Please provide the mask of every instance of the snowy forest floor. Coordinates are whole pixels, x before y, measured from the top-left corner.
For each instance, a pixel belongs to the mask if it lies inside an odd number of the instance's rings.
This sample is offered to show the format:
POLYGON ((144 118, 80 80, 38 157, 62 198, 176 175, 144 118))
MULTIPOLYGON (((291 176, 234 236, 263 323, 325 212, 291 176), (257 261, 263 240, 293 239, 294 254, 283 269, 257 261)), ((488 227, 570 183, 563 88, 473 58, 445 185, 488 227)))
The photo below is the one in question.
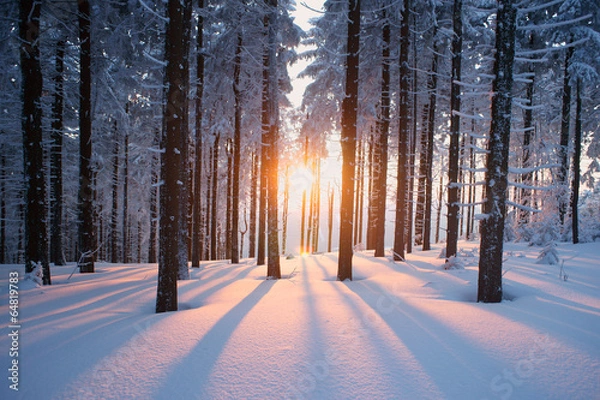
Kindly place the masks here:
MULTIPOLYGON (((569 279, 559 279, 559 266, 535 264, 541 248, 509 243, 505 249, 504 302, 497 304, 477 304, 477 243, 460 242, 461 257, 466 269, 444 271, 439 246, 431 251, 408 254, 408 263, 395 263, 385 258, 374 258, 370 252, 356 253, 353 282, 336 282, 337 255, 333 253, 282 260, 283 280, 264 281, 265 269, 249 259, 235 266, 225 262, 204 262, 201 269, 192 269, 190 281, 179 282, 180 312, 154 314, 157 265, 119 265, 99 263, 95 274, 71 274, 74 265, 53 268, 53 286, 36 288, 31 281, 19 281, 19 392, 10 391, 6 376, 0 390, 1 399, 297 399, 600 399, 600 247, 597 243, 578 245, 562 244, 557 248, 569 279)), ((8 305, 9 271, 22 270, 22 266, 2 265, 0 289, 2 335, 0 339, 2 370, 8 376, 10 346, 8 305)))

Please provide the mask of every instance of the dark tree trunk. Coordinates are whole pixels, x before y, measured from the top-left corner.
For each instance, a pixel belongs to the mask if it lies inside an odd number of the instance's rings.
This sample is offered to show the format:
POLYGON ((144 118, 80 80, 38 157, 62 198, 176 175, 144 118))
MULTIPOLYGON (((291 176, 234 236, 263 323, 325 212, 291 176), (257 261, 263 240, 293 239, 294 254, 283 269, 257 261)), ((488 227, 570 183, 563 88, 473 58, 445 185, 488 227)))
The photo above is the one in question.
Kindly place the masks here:
POLYGON ((202 128, 203 112, 202 108, 204 89, 204 75, 205 63, 203 34, 204 30, 204 0, 198 0, 199 13, 198 15, 197 38, 197 59, 195 112, 196 110, 195 131, 195 148, 194 186, 194 199, 192 211, 192 243, 191 247, 192 255, 192 261, 191 266, 199 269, 203 245, 201 238, 202 226, 202 192, 201 188, 202 184, 203 142, 202 128))
POLYGON ((269 9, 268 14, 268 46, 267 67, 268 65, 267 80, 263 84, 267 85, 268 89, 268 153, 269 157, 267 171, 268 205, 267 209, 268 227, 268 250, 267 279, 281 279, 279 244, 278 217, 278 168, 279 124, 278 101, 278 83, 277 48, 276 39, 278 27, 277 22, 277 8, 278 4, 277 0, 269 0, 268 5, 269 9))
POLYGON ((238 236, 239 234, 239 214, 240 192, 240 165, 241 159, 240 155, 241 143, 241 116, 242 112, 241 107, 240 78, 242 42, 242 34, 238 34, 236 50, 236 54, 234 62, 234 96, 235 106, 233 152, 233 176, 232 199, 231 244, 231 261, 234 265, 239 263, 240 253, 238 236))
POLYGON ((116 119, 114 120, 113 141, 114 139, 113 161, 112 184, 112 204, 110 226, 110 238, 111 250, 110 263, 117 263, 120 261, 118 249, 119 249, 118 242, 119 244, 117 227, 118 221, 118 212, 119 176, 119 153, 118 130, 118 123, 116 119))
MULTIPOLYGON (((416 46, 416 38, 417 34, 416 29, 413 29, 413 41, 412 45, 413 53, 413 74, 412 87, 413 93, 412 106, 412 129, 410 141, 409 170, 408 193, 407 229, 406 252, 411 253, 414 242, 413 237, 414 215, 414 197, 415 169, 417 136, 418 102, 418 60, 416 46)), ((415 27, 417 17, 415 14, 413 17, 413 24, 415 27)))
POLYGON ((78 5, 80 56, 80 71, 79 94, 80 99, 79 118, 79 148, 80 152, 79 161, 78 225, 78 250, 80 254, 78 262, 80 273, 94 273, 95 249, 96 245, 95 236, 94 206, 93 201, 94 197, 93 176, 93 168, 91 163, 92 153, 91 76, 91 26, 90 5, 88 0, 79 0, 78 5))
POLYGON ((404 260, 405 254, 406 208, 406 197, 407 179, 406 168, 408 148, 408 142, 410 131, 408 126, 409 118, 408 112, 409 86, 409 73, 408 61, 409 39, 409 24, 410 0, 403 0, 403 8, 401 12, 400 41, 400 54, 399 58, 400 68, 399 102, 398 151, 397 184, 393 257, 394 260, 404 260))
POLYGON ((516 8, 512 0, 499 0, 496 34, 496 53, 494 65, 494 76, 490 134, 487 155, 485 196, 483 210, 485 217, 481 222, 481 237, 478 286, 478 302, 493 303, 502 301, 502 270, 504 227, 504 223, 506 208, 506 198, 511 120, 513 69, 515 50, 515 40, 516 8))
POLYGON ((63 187, 62 164, 63 130, 64 130, 63 117, 64 92, 63 81, 65 45, 64 41, 60 40, 57 42, 54 83, 55 87, 54 100, 52 112, 52 140, 50 176, 51 184, 51 197, 52 201, 51 212, 50 243, 50 261, 56 265, 61 266, 66 264, 63 253, 62 244, 63 187))
POLYGON ((253 151, 252 158, 252 172, 250 194, 250 210, 249 233, 249 251, 248 258, 256 258, 256 239, 257 219, 256 221, 257 213, 257 195, 259 175, 259 166, 258 155, 253 151))
POLYGON ((568 154, 570 130, 571 98, 570 74, 569 69, 573 52, 573 46, 566 49, 565 59, 563 84, 562 103, 562 111, 559 154, 560 156, 560 166, 558 177, 558 181, 561 188, 559 198, 559 218, 561 226, 563 225, 567 207, 566 194, 568 190, 568 181, 569 169, 568 154))
POLYGON ((368 168, 369 184, 367 190, 368 203, 367 214, 366 248, 368 250, 372 250, 375 248, 376 226, 376 209, 374 199, 375 195, 374 194, 375 186, 374 181, 375 173, 375 138, 372 130, 368 137, 368 160, 369 170, 368 168))
MULTIPOLYGON (((438 202, 436 219, 435 240, 435 244, 439 243, 440 239, 441 214, 443 206, 443 202, 444 174, 440 174, 439 176, 438 197, 437 202, 438 202)), ((431 210, 432 197, 431 193, 428 197, 429 201, 427 202, 431 210)), ((443 164, 443 155, 441 158, 441 164, 443 164)), ((434 184, 432 179, 431 186, 434 184)))
POLYGON ((461 77, 462 45, 462 0, 454 0, 453 20, 452 53, 451 92, 450 106, 451 110, 450 133, 450 141, 448 161, 448 201, 447 224, 446 251, 446 260, 457 254, 457 244, 459 233, 459 223, 460 209, 459 205, 460 193, 459 187, 460 135, 461 89, 460 85, 461 77))
POLYGON ((381 100, 378 143, 377 147, 378 151, 377 180, 377 194, 376 198, 377 202, 377 222, 374 257, 385 257, 385 231, 387 187, 388 142, 390 119, 390 66, 391 62, 390 53, 390 26, 387 12, 384 12, 384 23, 382 35, 383 42, 382 59, 382 69, 381 100))
POLYGON ((232 255, 232 250, 231 246, 232 240, 232 213, 233 203, 232 199, 233 193, 233 142, 231 138, 228 138, 226 142, 227 169, 226 202, 226 211, 225 248, 225 259, 231 259, 232 255))
POLYGON ((284 181, 284 185, 282 213, 282 249, 281 254, 285 255, 287 251, 287 246, 288 224, 289 202, 289 188, 290 184, 289 179, 289 166, 286 166, 284 181))
POLYGON ((20 3, 20 19, 19 34, 21 42, 20 51, 20 56, 22 80, 22 98, 23 102, 22 119, 25 190, 25 205, 24 210, 25 230, 24 234, 25 268, 26 273, 32 272, 37 263, 41 263, 43 270, 43 285, 51 285, 51 279, 48 258, 48 249, 46 185, 45 186, 41 98, 43 78, 40 64, 39 37, 41 2, 25 0, 20 3))
MULTIPOLYGON (((522 177, 522 181, 526 187, 532 185, 533 179, 533 173, 529 170, 531 162, 530 161, 532 141, 535 135, 535 130, 533 116, 534 95, 535 85, 535 68, 531 63, 528 67, 528 74, 527 79, 529 80, 526 86, 526 92, 527 106, 524 111, 523 120, 523 129, 524 127, 522 154, 522 166, 526 171, 522 177)), ((527 209, 530 205, 531 189, 524 187, 520 190, 521 204, 525 207, 519 210, 519 225, 526 225, 529 221, 530 213, 527 209)), ((536 33, 530 32, 528 42, 530 49, 535 49, 538 42, 536 33)))
MULTIPOLYGON (((268 82, 268 56, 266 50, 263 56, 263 79, 262 100, 261 121, 262 131, 260 147, 260 164, 259 187, 257 247, 257 265, 264 265, 266 256, 266 226, 267 204, 267 180, 268 158, 269 158, 267 145, 268 141, 268 126, 269 122, 268 107, 268 85, 264 82, 268 82)), ((266 25, 269 17, 265 17, 265 23, 266 25)))
POLYGON ((435 124, 435 119, 437 103, 437 82, 439 54, 439 43, 435 38, 436 29, 434 29, 434 40, 432 66, 430 78, 428 82, 429 98, 429 103, 426 109, 426 121, 427 139, 424 158, 426 159, 425 174, 424 201, 422 236, 422 250, 426 251, 431 249, 432 200, 433 180, 433 159, 435 124))
POLYGON ((317 160, 315 170, 313 174, 316 178, 315 185, 314 205, 313 224, 313 240, 312 249, 313 253, 318 253, 319 233, 320 209, 320 197, 321 192, 320 181, 320 162, 321 161, 317 160))
POLYGON ((358 137, 357 166, 356 172, 357 176, 356 180, 357 184, 355 195, 354 230, 353 238, 354 236, 353 245, 359 245, 362 241, 363 211, 362 209, 364 200, 364 145, 362 140, 358 137))
POLYGON ((183 14, 183 19, 182 24, 178 26, 182 31, 182 36, 181 41, 183 49, 183 57, 180 62, 181 74, 181 79, 182 105, 179 116, 181 126, 179 139, 180 143, 178 148, 181 153, 180 162, 180 199, 181 204, 180 209, 179 227, 180 231, 179 236, 179 257, 178 280, 186 280, 190 279, 188 264, 190 257, 191 226, 192 204, 193 199, 191 189, 193 178, 190 173, 191 164, 190 153, 189 118, 189 93, 188 89, 190 86, 190 53, 192 10, 192 0, 180 0, 183 14))
POLYGON ((341 281, 352 280, 353 236, 353 214, 355 166, 357 130, 357 122, 359 75, 360 22, 360 0, 348 0, 348 9, 347 40, 345 67, 346 71, 345 82, 345 96, 342 102, 341 131, 342 171, 342 180, 340 214, 340 241, 337 279, 341 281))
MULTIPOLYGON (((159 196, 159 187, 158 183, 160 179, 160 171, 153 167, 151 173, 152 184, 150 188, 150 227, 149 238, 148 261, 150 263, 157 263, 157 244, 158 232, 159 210, 159 206, 158 202, 159 196)), ((160 131, 157 130, 153 142, 155 148, 160 147, 160 131)), ((156 156, 152 156, 154 166, 158 160, 156 156)))
POLYGON ((217 207, 218 201, 218 165, 219 145, 220 135, 217 134, 214 141, 212 155, 212 173, 210 203, 211 201, 210 224, 210 259, 214 260, 218 259, 217 250, 217 222, 218 212, 217 207))
POLYGON ((124 131, 124 136, 123 176, 123 205, 122 232, 123 252, 121 258, 122 262, 127 263, 131 262, 131 248, 130 227, 128 207, 128 191, 129 153, 128 149, 129 145, 129 139, 128 132, 124 131))
POLYGON ((331 252, 332 250, 333 223, 333 219, 334 197, 334 189, 330 187, 328 191, 329 193, 328 216, 328 241, 327 252, 331 252))
POLYGON ((578 205, 579 199, 580 175, 580 165, 582 141, 582 115, 581 83, 578 78, 576 85, 576 111, 574 148, 573 163, 573 173, 571 199, 572 236, 572 240, 574 244, 579 243, 578 205))
POLYGON ((167 13, 168 21, 166 29, 165 54, 166 64, 165 72, 166 102, 164 111, 163 124, 161 168, 161 175, 163 183, 160 193, 160 248, 157 291, 156 312, 176 311, 178 307, 177 284, 180 260, 181 228, 180 220, 181 212, 180 207, 185 207, 180 198, 181 186, 179 182, 181 178, 180 171, 182 164, 182 155, 179 149, 182 142, 183 128, 180 117, 186 110, 186 69, 181 67, 185 62, 186 57, 185 32, 182 28, 186 23, 185 5, 180 0, 168 0, 167 13))

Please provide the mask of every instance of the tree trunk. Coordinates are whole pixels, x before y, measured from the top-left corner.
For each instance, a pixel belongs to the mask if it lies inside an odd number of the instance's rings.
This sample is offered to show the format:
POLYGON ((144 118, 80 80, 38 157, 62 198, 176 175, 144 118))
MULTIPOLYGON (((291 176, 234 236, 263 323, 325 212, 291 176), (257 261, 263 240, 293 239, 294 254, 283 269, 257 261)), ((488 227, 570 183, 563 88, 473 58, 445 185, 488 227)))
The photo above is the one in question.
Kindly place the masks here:
POLYGON ((128 160, 129 158, 129 136, 127 130, 124 133, 124 154, 123 159, 124 163, 123 168, 123 207, 122 230, 123 253, 121 258, 122 262, 127 263, 131 262, 131 244, 128 205, 128 186, 129 164, 128 160))
MULTIPOLYGON (((526 185, 532 185, 533 177, 533 173, 529 170, 531 162, 530 161, 532 141, 535 135, 535 130, 533 116, 534 95, 535 85, 535 66, 531 63, 527 66, 528 80, 526 87, 526 92, 527 106, 523 113, 523 144, 521 156, 521 167, 526 170, 522 177, 522 182, 526 185)), ((529 221, 530 213, 526 208, 530 206, 531 199, 531 189, 524 187, 520 190, 521 203, 524 207, 519 210, 519 226, 525 226, 529 221)), ((538 43, 537 36, 534 32, 530 32, 528 40, 529 49, 533 50, 537 47, 535 43, 538 43)))
POLYGON ((432 61, 432 69, 428 87, 430 96, 426 114, 427 124, 427 139, 425 153, 426 164, 425 173, 424 201, 422 237, 422 250, 427 251, 431 249, 431 234, 433 191, 433 155, 434 145, 435 119, 437 103, 437 81, 439 53, 438 50, 439 48, 437 40, 433 48, 434 53, 432 61))
POLYGON ((51 194, 52 204, 51 208, 50 247, 50 261, 56 265, 61 266, 66 264, 63 253, 62 244, 63 187, 62 164, 63 130, 64 130, 63 117, 64 89, 63 79, 64 65, 65 42, 60 39, 57 43, 54 82, 55 87, 54 100, 52 112, 52 139, 50 181, 51 179, 51 194))
POLYGON ((226 218, 225 241, 225 259, 231 259, 232 255, 232 250, 231 246, 232 240, 232 213, 233 203, 232 199, 233 193, 233 142, 231 138, 227 138, 225 149, 227 158, 227 165, 226 196, 226 210, 225 214, 226 218))
POLYGON ((118 221, 118 215, 119 173, 119 153, 118 130, 118 123, 116 119, 113 122, 113 138, 114 142, 113 157, 112 188, 112 204, 110 226, 110 245, 111 250, 110 263, 118 263, 120 260, 118 249, 119 249, 118 242, 119 244, 117 227, 118 221))
POLYGON ((90 5, 88 0, 79 0, 78 5, 79 35, 80 49, 80 71, 79 94, 80 101, 79 116, 79 151, 79 169, 78 216, 78 249, 80 254, 78 262, 80 273, 94 273, 95 249, 96 245, 95 238, 95 229, 93 195, 94 188, 92 184, 93 172, 91 161, 93 152, 92 151, 91 68, 91 37, 90 32, 91 28, 90 5))
POLYGON ((563 225, 567 207, 566 196, 568 189, 568 181, 569 169, 568 154, 570 130, 571 97, 570 74, 569 69, 573 52, 573 46, 566 49, 565 58, 562 103, 562 111, 560 141, 559 153, 561 166, 558 175, 558 182, 561 188, 559 196, 559 218, 561 226, 563 225))
POLYGON ((579 199, 580 175, 580 165, 582 141, 582 115, 581 82, 577 78, 576 91, 576 112, 574 149, 573 164, 573 173, 571 199, 572 236, 572 240, 574 244, 579 243, 578 205, 579 199))
POLYGON ((252 155, 252 172, 250 194, 250 210, 249 233, 249 251, 248 258, 255 258, 257 245, 256 241, 257 227, 257 194, 259 177, 259 158, 255 151, 252 155))
MULTIPOLYGON (((261 152, 260 161, 259 194, 257 244, 257 265, 264 265, 266 256, 266 226, 267 204, 267 185, 268 163, 269 156, 268 153, 268 146, 269 120, 268 109, 269 105, 268 100, 268 55, 267 50, 264 50, 263 61, 263 77, 261 120, 262 130, 260 148, 261 152)), ((264 24, 266 29, 268 29, 268 16, 265 16, 264 24)))
POLYGON ((313 218, 312 223, 313 223, 312 246, 312 253, 318 253, 319 233, 320 207, 320 197, 321 192, 320 185, 320 160, 316 160, 314 166, 313 176, 315 177, 314 188, 315 188, 314 193, 313 199, 314 203, 313 210, 313 218))
POLYGON ((185 32, 181 28, 185 23, 185 6, 180 0, 168 0, 167 13, 168 20, 166 30, 165 53, 166 66, 165 71, 166 102, 164 111, 162 140, 161 175, 163 183, 160 193, 160 252, 158 274, 156 313, 178 310, 177 284, 180 260, 181 228, 180 220, 181 212, 180 207, 186 207, 181 201, 180 169, 182 165, 182 153, 179 149, 182 142, 181 136, 185 134, 180 116, 186 111, 185 102, 187 80, 185 76, 186 69, 180 67, 185 61, 185 32))
POLYGON ((268 89, 268 152, 269 158, 267 172, 268 204, 267 212, 268 222, 268 250, 267 279, 281 279, 279 244, 278 217, 278 158, 279 124, 278 101, 278 78, 277 55, 277 43, 276 43, 278 27, 277 22, 277 8, 278 4, 277 0, 269 0, 268 5, 269 9, 267 26, 268 30, 267 80, 263 84, 267 85, 268 89))
POLYGON ((217 224, 218 212, 217 208, 218 200, 218 165, 219 145, 220 135, 216 134, 213 146, 212 157, 212 170, 211 191, 210 199, 211 203, 210 222, 210 260, 218 260, 217 249, 217 224))
POLYGON ((362 139, 358 137, 358 145, 357 158, 358 156, 356 175, 357 173, 357 179, 356 177, 357 185, 355 195, 355 212, 354 217, 355 219, 354 224, 353 245, 359 245, 362 241, 363 211, 362 209, 364 201, 364 177, 365 157, 364 144, 362 139))
POLYGON ((287 246, 288 224, 289 202, 289 188, 290 184, 289 179, 289 166, 286 166, 284 181, 283 205, 282 216, 282 255, 285 255, 287 251, 287 246))
MULTIPOLYGON (((158 226, 159 211, 157 201, 158 201, 159 189, 158 183, 160 179, 160 171, 157 171, 156 168, 152 168, 151 177, 152 175, 152 185, 150 188, 150 227, 149 238, 148 261, 150 263, 157 263, 157 248, 158 226)), ((155 148, 160 147, 160 132, 156 132, 153 143, 155 148)), ((153 156, 153 165, 158 161, 155 156, 153 156)))
MULTIPOLYGON (((301 201, 301 211, 300 234, 300 250, 301 256, 308 253, 306 241, 306 203, 307 193, 306 189, 303 189, 301 201)), ((305 139, 304 150, 304 168, 307 168, 308 156, 308 135, 305 139)))
POLYGON ((190 160, 189 114, 189 102, 188 89, 190 86, 190 76, 189 72, 190 66, 190 53, 192 10, 192 0, 180 0, 183 14, 182 24, 178 26, 182 31, 182 37, 181 39, 183 56, 179 65, 181 69, 181 84, 182 104, 179 116, 181 126, 179 138, 180 142, 178 149, 181 153, 180 162, 180 200, 181 204, 180 209, 179 227, 180 231, 179 236, 179 257, 178 280, 186 280, 190 279, 188 264, 191 255, 189 250, 191 237, 192 193, 190 189, 192 185, 192 178, 190 174, 191 165, 190 160))
POLYGON ((481 237, 478 286, 478 302, 493 303, 502 301, 502 270, 504 227, 504 223, 506 208, 506 198, 511 121, 513 70, 515 51, 515 40, 516 8, 512 0, 499 0, 496 34, 496 53, 494 65, 494 74, 491 123, 486 168, 486 190, 483 208, 485 217, 481 222, 481 237))
POLYGON ((408 125, 409 117, 408 113, 409 79, 408 57, 409 43, 409 24, 410 0, 403 0, 403 8, 401 12, 400 41, 400 54, 399 58, 400 70, 399 101, 398 152, 397 183, 394 242, 393 251, 393 260, 404 260, 405 254, 406 208, 406 198, 407 178, 406 169, 408 146, 409 130, 408 125))
POLYGON ((198 0, 199 13, 198 14, 197 41, 196 99, 195 100, 196 113, 195 128, 195 139, 194 182, 194 199, 192 211, 192 268, 199 268, 202 255, 203 244, 201 240, 202 224, 202 218, 201 214, 202 208, 202 192, 203 144, 202 126, 203 112, 202 108, 204 91, 204 66, 205 68, 203 34, 204 18, 203 14, 204 10, 204 0, 198 0))
POLYGON ((461 90, 460 84, 461 78, 462 44, 462 0, 454 0, 453 20, 452 53, 451 93, 450 106, 451 110, 450 133, 450 141, 448 161, 448 202, 447 225, 446 250, 446 260, 456 255, 457 251, 457 244, 459 233, 459 221, 460 209, 459 204, 460 192, 459 188, 460 134, 461 90))
POLYGON ((390 66, 391 62, 390 53, 390 26, 387 12, 384 11, 384 23, 382 35, 383 42, 382 61, 381 106, 380 110, 379 133, 378 149, 377 182, 377 222, 374 257, 385 257, 385 231, 387 188, 388 141, 390 121, 390 66))
POLYGON ((329 192, 328 224, 328 241, 327 252, 331 252, 332 251, 332 247, 333 225, 333 219, 334 197, 334 190, 333 188, 329 188, 328 192, 329 192))
POLYGON ((231 244, 231 260, 232 264, 239 264, 240 255, 238 236, 239 232, 239 214, 240 192, 240 169, 241 129, 241 116, 242 112, 241 107, 240 80, 242 41, 242 35, 238 34, 235 59, 234 62, 234 95, 235 107, 234 128, 233 151, 233 176, 232 199, 231 244))
POLYGON ((359 77, 360 20, 360 0, 348 0, 347 42, 345 66, 346 71, 345 82, 345 96, 342 102, 341 131, 342 171, 342 183, 340 213, 340 242, 337 279, 341 281, 352 280, 352 266, 353 248, 352 244, 353 226, 353 213, 355 166, 357 130, 357 120, 359 77))
MULTIPOLYGON (((412 101, 413 105, 412 110, 412 129, 410 141, 409 170, 408 193, 407 229, 406 253, 411 253, 414 242, 413 237, 414 215, 414 197, 415 169, 417 136, 418 102, 418 60, 416 46, 416 38, 417 34, 416 29, 413 29, 413 41, 412 45, 413 51, 413 78, 412 83, 413 97, 412 101)), ((413 14, 413 25, 416 26, 416 22, 417 16, 413 14)))

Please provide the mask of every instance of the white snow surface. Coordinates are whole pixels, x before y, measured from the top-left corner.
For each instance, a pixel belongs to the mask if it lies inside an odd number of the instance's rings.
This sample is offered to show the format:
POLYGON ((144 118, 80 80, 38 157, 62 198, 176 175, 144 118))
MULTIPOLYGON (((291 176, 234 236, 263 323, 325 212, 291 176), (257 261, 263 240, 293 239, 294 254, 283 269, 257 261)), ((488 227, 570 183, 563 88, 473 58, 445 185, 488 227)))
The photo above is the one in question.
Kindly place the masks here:
POLYGON ((409 254, 406 263, 373 257, 371 252, 357 252, 354 257, 354 281, 336 282, 337 253, 282 259, 283 280, 265 281, 266 269, 247 259, 235 266, 226 261, 202 263, 202 269, 191 269, 191 280, 179 282, 179 312, 154 314, 157 268, 156 264, 97 264, 95 274, 71 274, 75 265, 53 268, 53 286, 37 287, 30 281, 19 281, 19 392, 9 389, 10 348, 8 302, 9 272, 23 268, 15 265, 2 265, 0 290, 2 335, 0 345, 3 376, 0 399, 481 399, 600 399, 600 248, 599 243, 557 246, 569 279, 559 280, 559 266, 535 264, 541 248, 512 243, 505 246, 504 281, 505 302, 497 304, 477 304, 477 243, 460 242, 462 269, 443 270, 444 260, 437 258, 441 248, 409 254))

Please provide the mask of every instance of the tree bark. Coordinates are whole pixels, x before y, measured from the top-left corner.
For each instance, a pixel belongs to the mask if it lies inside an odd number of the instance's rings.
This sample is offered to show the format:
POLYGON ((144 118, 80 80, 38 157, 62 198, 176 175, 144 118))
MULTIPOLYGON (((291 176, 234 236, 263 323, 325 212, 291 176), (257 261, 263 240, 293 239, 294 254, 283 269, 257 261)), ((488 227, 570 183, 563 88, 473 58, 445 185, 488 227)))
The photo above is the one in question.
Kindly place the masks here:
POLYGON ((126 130, 124 133, 123 178, 123 203, 122 234, 123 252, 121 258, 122 262, 127 263, 131 262, 131 246, 130 227, 128 207, 128 194, 129 190, 128 186, 129 164, 129 138, 128 133, 126 130))
POLYGON ((202 191, 203 135, 202 129, 203 111, 202 107, 204 91, 204 73, 205 63, 203 34, 204 32, 204 0, 198 0, 199 13, 198 14, 197 39, 197 59, 195 112, 196 110, 195 131, 195 135, 194 186, 194 199, 192 211, 192 268, 199 268, 202 255, 203 244, 201 239, 202 225, 202 191))
POLYGON ((407 178, 406 169, 408 146, 409 130, 408 125, 409 117, 408 112, 409 84, 408 50, 409 48, 409 20, 410 0, 403 0, 403 8, 401 12, 400 41, 400 54, 399 58, 400 70, 399 105, 398 150, 397 184, 393 257, 395 261, 404 260, 405 254, 406 204, 406 198, 407 178))
POLYGON ((166 102, 164 112, 163 125, 161 167, 161 175, 163 183, 160 193, 160 249, 157 290, 156 312, 176 311, 178 307, 177 284, 180 260, 181 211, 180 207, 185 207, 185 203, 182 204, 180 196, 182 186, 180 171, 182 164, 182 153, 179 148, 182 142, 181 136, 184 135, 181 117, 185 111, 186 85, 185 68, 180 67, 185 61, 185 32, 181 28, 185 23, 185 6, 180 0, 169 0, 167 6, 168 23, 166 28, 165 57, 167 63, 165 70, 166 102))
POLYGON ((118 123, 116 119, 113 120, 113 139, 114 143, 113 154, 112 188, 112 202, 110 226, 110 245, 111 250, 110 263, 117 263, 121 260, 118 251, 119 247, 118 232, 117 228, 118 220, 118 214, 119 206, 118 208, 119 180, 119 152, 118 129, 118 123))
POLYGON ((249 233, 249 251, 248 258, 255 258, 257 245, 256 241, 257 229, 257 195, 259 176, 259 157, 254 151, 252 154, 252 172, 250 194, 250 210, 249 233))
POLYGON ((446 251, 446 260, 456 255, 457 251, 457 244, 459 233, 459 222, 460 208, 458 203, 460 196, 459 184, 460 136, 461 89, 460 85, 461 77, 462 47, 462 0, 454 0, 453 19, 452 55, 451 92, 450 106, 451 110, 450 133, 450 141, 448 163, 448 201, 447 224, 446 251))
POLYGON ((80 99, 79 116, 79 148, 80 152, 79 159, 79 182, 78 205, 78 245, 80 256, 78 262, 80 273, 94 273, 95 245, 95 232, 93 194, 94 189, 92 184, 93 170, 91 162, 92 153, 91 77, 91 26, 90 5, 88 0, 79 0, 78 5, 79 35, 80 49, 80 71, 79 94, 80 99))
POLYGON ((353 234, 353 214, 355 166, 357 130, 357 120, 359 77, 360 20, 360 0, 348 0, 347 42, 345 68, 346 66, 345 96, 342 102, 341 131, 342 171, 342 183, 340 213, 340 243, 337 278, 339 281, 352 280, 353 234))
POLYGON ((573 52, 573 47, 568 47, 565 54, 564 72, 562 102, 562 110, 559 153, 561 167, 558 174, 558 182, 561 187, 559 198, 559 218, 561 226, 563 226, 567 207, 566 196, 568 189, 568 181, 569 169, 568 154, 570 130, 571 98, 570 74, 569 69, 573 52))
POLYGON ((579 232, 578 209, 580 180, 580 165, 582 141, 582 114, 581 82, 577 78, 576 89, 576 109, 575 132, 573 163, 573 173, 571 193, 571 207, 572 229, 572 242, 575 244, 579 243, 579 232))
POLYGON ((268 0, 268 21, 267 25, 268 29, 268 68, 267 81, 263 83, 268 86, 268 152, 269 158, 267 172, 268 204, 267 212, 268 224, 268 248, 267 279, 281 279, 279 244, 278 217, 278 163, 279 129, 278 94, 277 42, 276 44, 278 27, 277 22, 277 10, 278 4, 277 0, 268 0))
POLYGON ((485 216, 481 223, 481 236, 477 302, 494 303, 502 301, 502 270, 504 226, 508 180, 508 165, 510 138, 513 76, 513 67, 515 52, 515 40, 516 8, 512 0, 499 0, 496 34, 496 53, 494 65, 494 74, 492 106, 491 112, 492 116, 486 166, 486 175, 485 196, 483 210, 485 216))
POLYGON ((45 285, 51 284, 50 272, 48 260, 48 237, 46 225, 47 218, 46 209, 46 192, 43 156, 43 148, 42 113, 41 104, 43 79, 40 63, 39 38, 41 2, 30 0, 23 0, 20 4, 20 19, 19 34, 21 42, 20 51, 23 105, 22 112, 22 119, 25 190, 25 269, 27 273, 32 272, 38 262, 42 264, 44 274, 43 281, 45 285))
POLYGON ((63 40, 59 40, 56 45, 55 75, 54 80, 55 89, 53 106, 52 111, 52 139, 50 181, 51 179, 51 194, 52 204, 51 208, 50 247, 50 261, 56 265, 61 266, 66 264, 63 253, 62 242, 63 188, 62 161, 63 133, 64 128, 63 117, 64 91, 64 77, 63 79, 64 65, 65 43, 63 40))
POLYGON ((232 199, 231 244, 231 260, 232 264, 238 264, 240 256, 239 243, 239 214, 240 192, 240 169, 241 129, 241 116, 242 112, 241 107, 240 74, 241 65, 242 35, 238 34, 235 59, 234 62, 234 97, 235 105, 234 128, 233 151, 233 176, 232 199))
POLYGON ((217 249, 217 225, 218 211, 217 207, 218 201, 218 159, 220 135, 216 134, 213 146, 212 157, 212 175, 210 195, 211 208, 210 217, 210 260, 218 260, 217 249))
POLYGON ((377 202, 377 222, 374 257, 385 257, 385 231, 387 188, 388 141, 390 121, 390 66, 391 62, 390 53, 390 26, 387 12, 384 11, 384 25, 382 31, 383 48, 382 53, 382 71, 381 94, 381 100, 378 143, 377 147, 378 151, 377 180, 377 194, 376 198, 377 202))
MULTIPOLYGON (((159 188, 158 184, 160 177, 160 170, 157 171, 156 168, 152 168, 151 177, 152 175, 152 185, 150 188, 150 227, 149 238, 148 261, 150 263, 157 263, 157 245, 158 229, 159 209, 158 204, 159 188)), ((154 136, 153 144, 157 149, 160 145, 160 133, 158 130, 154 136)), ((158 161, 156 156, 153 156, 153 165, 158 161)))

